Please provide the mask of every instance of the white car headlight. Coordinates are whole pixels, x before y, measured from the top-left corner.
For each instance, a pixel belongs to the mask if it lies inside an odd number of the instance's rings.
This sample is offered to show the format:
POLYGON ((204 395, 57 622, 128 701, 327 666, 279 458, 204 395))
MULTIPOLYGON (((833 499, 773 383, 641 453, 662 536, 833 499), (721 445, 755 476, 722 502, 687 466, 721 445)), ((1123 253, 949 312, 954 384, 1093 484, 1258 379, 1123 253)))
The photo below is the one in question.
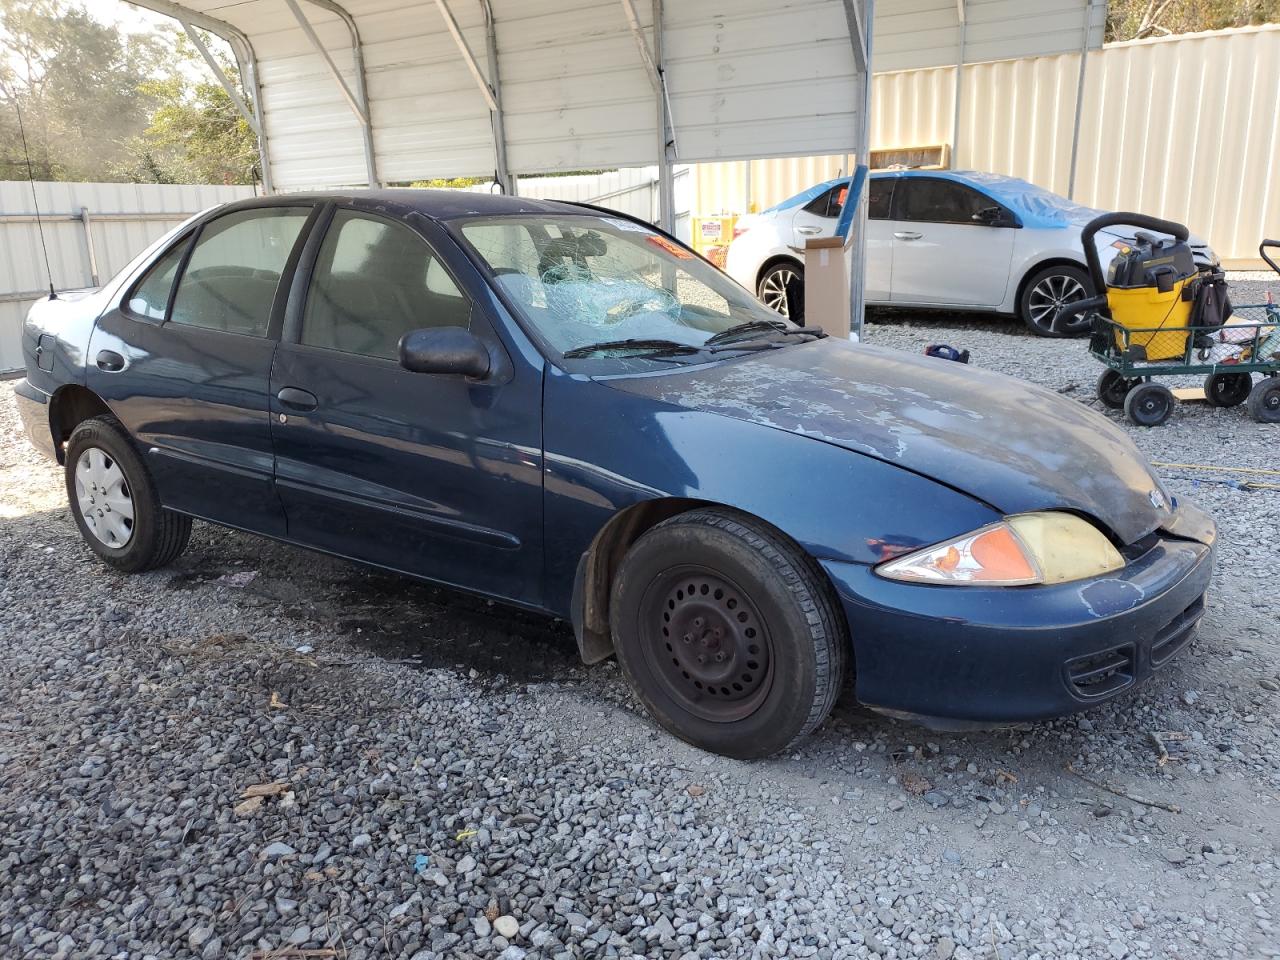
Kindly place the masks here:
POLYGON ((901 581, 945 585, 1005 586, 1060 583, 1100 575, 1124 567, 1124 558, 1099 530, 1077 515, 1059 512, 1039 512, 1012 516, 971 533, 893 559, 874 568, 880 576, 901 581))

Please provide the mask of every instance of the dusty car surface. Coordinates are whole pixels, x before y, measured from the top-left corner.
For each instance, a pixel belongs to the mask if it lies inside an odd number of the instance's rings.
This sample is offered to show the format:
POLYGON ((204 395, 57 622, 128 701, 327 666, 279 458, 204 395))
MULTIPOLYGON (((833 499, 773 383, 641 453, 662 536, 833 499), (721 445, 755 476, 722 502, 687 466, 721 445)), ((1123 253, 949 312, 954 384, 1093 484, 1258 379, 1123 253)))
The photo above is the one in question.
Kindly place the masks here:
POLYGON ((667 730, 707 749, 744 758, 774 753, 820 725, 851 675, 857 699, 875 709, 944 726, 1036 719, 1080 709, 1136 686, 1186 645, 1202 612, 1216 532, 1210 518, 1168 495, 1126 435, 1099 416, 1044 389, 954 363, 843 341, 791 326, 676 240, 638 221, 587 206, 464 193, 367 191, 248 200, 203 214, 166 236, 95 294, 38 303, 23 329, 28 377, 15 388, 32 442, 64 464, 71 510, 88 546, 112 568, 139 572, 171 562, 186 546, 194 516, 570 619, 588 663, 615 653, 641 701, 667 730))

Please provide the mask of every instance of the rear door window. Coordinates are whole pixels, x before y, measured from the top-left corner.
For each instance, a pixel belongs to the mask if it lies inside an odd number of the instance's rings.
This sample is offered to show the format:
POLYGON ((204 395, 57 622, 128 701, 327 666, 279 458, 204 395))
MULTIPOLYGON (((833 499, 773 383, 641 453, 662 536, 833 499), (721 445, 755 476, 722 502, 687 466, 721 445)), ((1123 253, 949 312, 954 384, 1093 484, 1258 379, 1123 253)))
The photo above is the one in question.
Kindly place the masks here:
POLYGON ((804 210, 817 216, 828 218, 838 218, 848 193, 848 184, 841 183, 826 191, 804 206, 804 210))
POLYGON ((129 312, 139 317, 161 321, 165 319, 169 299, 175 277, 189 244, 189 235, 158 259, 136 284, 126 299, 126 306, 129 312))
POLYGON ((894 219, 903 221, 974 224, 973 216, 981 210, 999 205, 990 198, 962 184, 947 180, 927 178, 903 178, 898 184, 893 197, 894 219))
POLYGON ((273 207, 241 211, 220 217, 204 226, 180 279, 169 323, 265 338, 276 293, 286 264, 312 209, 305 207, 273 207))
POLYGON ((469 327, 470 303, 422 238, 402 224, 341 209, 335 213, 319 252, 306 299, 300 340, 303 344, 381 359, 397 359, 399 338, 411 330, 429 327, 469 327))

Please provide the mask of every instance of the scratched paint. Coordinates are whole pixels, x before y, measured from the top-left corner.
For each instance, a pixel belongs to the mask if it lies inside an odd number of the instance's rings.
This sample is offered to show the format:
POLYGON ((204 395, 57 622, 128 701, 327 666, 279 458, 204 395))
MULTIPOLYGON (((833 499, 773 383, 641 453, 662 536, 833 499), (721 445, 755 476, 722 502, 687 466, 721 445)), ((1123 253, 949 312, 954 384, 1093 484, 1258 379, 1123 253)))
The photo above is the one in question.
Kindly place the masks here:
POLYGON ((1153 506, 1149 493, 1158 485, 1142 455, 1124 433, 1085 406, 1028 383, 966 365, 831 338, 762 352, 732 362, 683 368, 663 376, 610 379, 611 386, 686 408, 712 412, 822 440, 930 476, 1009 513, 1046 509, 1070 509, 1093 517, 1130 543, 1155 530, 1170 512, 1153 506))

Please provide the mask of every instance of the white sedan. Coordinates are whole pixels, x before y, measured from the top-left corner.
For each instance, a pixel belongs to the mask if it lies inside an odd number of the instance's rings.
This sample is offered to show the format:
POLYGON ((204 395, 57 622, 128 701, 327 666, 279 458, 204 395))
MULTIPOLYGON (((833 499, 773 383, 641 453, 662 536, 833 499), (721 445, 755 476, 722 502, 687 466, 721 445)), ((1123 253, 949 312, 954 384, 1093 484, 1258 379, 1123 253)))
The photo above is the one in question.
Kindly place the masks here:
MULTIPOLYGON (((887 171, 870 175, 865 297, 869 305, 956 309, 1018 315, 1035 334, 1053 335, 1050 325, 1060 306, 1093 295, 1080 238, 1083 225, 1103 211, 1088 208, 1022 180, 984 172, 936 171, 887 171)), ((794 278, 803 279, 803 250, 808 237, 832 236, 850 181, 846 177, 820 184, 760 213, 739 219, 727 256, 726 271, 778 313, 786 314, 785 285, 794 278)), ((1123 234, 1099 232, 1097 240, 1104 269, 1123 234)), ((1202 240, 1191 239, 1198 261, 1216 264, 1218 259, 1202 240)), ((1064 333, 1081 332, 1088 321, 1082 317, 1068 326, 1064 333)))

